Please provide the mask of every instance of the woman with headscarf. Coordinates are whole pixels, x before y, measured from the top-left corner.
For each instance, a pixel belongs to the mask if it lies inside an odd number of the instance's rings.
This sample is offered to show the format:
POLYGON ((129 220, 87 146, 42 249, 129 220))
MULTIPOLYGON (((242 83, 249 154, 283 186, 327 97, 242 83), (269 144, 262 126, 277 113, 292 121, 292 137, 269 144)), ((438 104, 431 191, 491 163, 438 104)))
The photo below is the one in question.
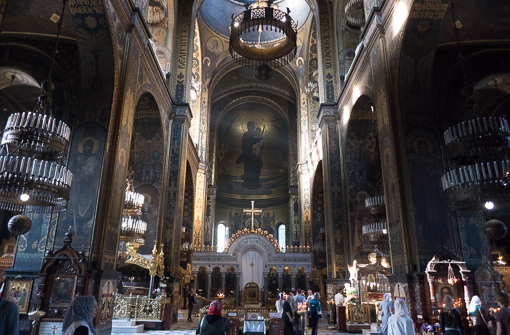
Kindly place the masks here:
POLYGON ((207 316, 203 317, 198 326, 195 334, 208 335, 216 335, 225 334, 231 327, 227 319, 221 316, 222 312, 222 304, 218 301, 213 301, 209 306, 209 313, 207 316))
POLYGON ((97 313, 97 303, 94 297, 90 296, 76 296, 68 308, 64 317, 62 329, 63 329, 62 335, 97 335, 93 324, 93 319, 97 313))
POLYGON ((445 335, 463 335, 464 333, 463 325, 460 312, 455 308, 454 304, 453 299, 449 294, 444 297, 444 306, 442 311, 440 315, 440 320, 441 332, 445 335))
POLYGON ((481 299, 476 295, 472 297, 469 307, 469 316, 472 324, 471 331, 472 335, 488 335, 490 334, 488 326, 491 319, 489 315, 485 309, 481 305, 481 299))
POLYGON ((382 321, 381 334, 383 335, 387 335, 388 333, 388 321, 391 315, 392 303, 390 300, 391 296, 389 293, 386 293, 383 298, 383 301, 380 303, 379 308, 380 309, 379 313, 382 317, 382 321))
POLYGON ((284 296, 282 292, 278 294, 278 299, 275 303, 277 313, 282 313, 282 311, 284 300, 284 296))
POLYGON ((414 325, 412 320, 409 316, 408 309, 403 299, 397 298, 394 304, 395 313, 389 318, 388 325, 388 335, 415 335, 414 329, 414 325))

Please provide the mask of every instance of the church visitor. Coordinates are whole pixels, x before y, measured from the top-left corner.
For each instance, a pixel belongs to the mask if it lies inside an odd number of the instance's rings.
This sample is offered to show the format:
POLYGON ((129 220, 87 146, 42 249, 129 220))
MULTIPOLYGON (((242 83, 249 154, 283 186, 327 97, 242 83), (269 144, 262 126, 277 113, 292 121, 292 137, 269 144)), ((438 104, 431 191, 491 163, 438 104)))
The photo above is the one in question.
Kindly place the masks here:
POLYGON ((96 331, 93 324, 93 319, 97 313, 97 302, 93 296, 77 296, 71 303, 65 314, 62 327, 62 335, 95 335, 96 331))
POLYGON ((379 308, 379 315, 381 315, 382 319, 381 334, 383 335, 387 335, 388 333, 388 322, 391 315, 392 303, 390 300, 391 296, 388 292, 383 297, 383 301, 380 303, 379 308))
POLYGON ((207 316, 203 317, 196 330, 196 334, 207 335, 220 335, 225 334, 231 327, 227 319, 221 316, 222 312, 222 304, 218 301, 213 301, 209 306, 209 313, 207 316))
POLYGON ((284 321, 284 334, 287 335, 293 335, 294 332, 292 324, 292 310, 291 306, 292 298, 289 294, 287 296, 283 303, 281 319, 284 321))
POLYGON ((409 316, 409 311, 403 299, 397 298, 394 305, 395 310, 395 314, 390 317, 388 323, 388 329, 387 331, 388 335, 415 335, 414 328, 413 320, 409 316))
POLYGON ((278 299, 275 303, 277 313, 282 313, 282 311, 284 300, 284 295, 281 291, 278 295, 278 299))
POLYGON ((338 292, 334 297, 335 305, 338 306, 342 306, 344 301, 344 296, 342 294, 342 289, 340 288, 339 287, 338 292))
POLYGON ((471 321, 471 335, 490 335, 489 328, 492 328, 492 321, 490 316, 486 310, 481 306, 481 299, 476 295, 472 297, 469 307, 469 317, 471 321))
POLYGON ((319 319, 322 318, 322 309, 320 301, 319 302, 320 297, 320 293, 316 292, 313 299, 309 301, 308 308, 308 314, 310 323, 312 330, 312 335, 317 335, 318 333, 318 327, 319 319))
MULTIPOLYGON (((314 300, 313 292, 312 290, 308 290, 308 295, 306 299, 307 306, 310 302, 313 298, 314 300)), ((311 328, 310 320, 308 316, 308 313, 307 316, 308 319, 307 326, 309 328, 311 328)))
POLYGON ((305 301, 305 298, 302 293, 302 290, 298 288, 297 290, 297 294, 293 297, 292 301, 292 305, 294 312, 294 321, 295 331, 296 335, 300 334, 299 328, 300 330, 300 315, 298 312, 298 304, 300 303, 303 305, 305 301))
POLYGON ((500 310, 496 313, 497 335, 510 335, 510 307, 509 309, 510 302, 510 298, 508 294, 504 292, 502 292, 498 295, 497 299, 500 310))
POLYGON ((455 308, 454 304, 453 299, 450 295, 446 295, 443 300, 444 304, 443 310, 440 315, 440 320, 441 332, 445 335, 463 335, 464 333, 463 325, 461 317, 459 310, 455 308))
POLYGON ((192 321, 191 314, 192 316, 193 307, 195 303, 195 296, 193 288, 188 291, 187 301, 188 303, 188 319, 186 319, 190 322, 192 322, 192 321))
POLYGON ((2 299, 5 282, 3 283, 0 292, 0 334, 7 335, 19 335, 19 314, 18 307, 12 302, 6 299, 2 299))

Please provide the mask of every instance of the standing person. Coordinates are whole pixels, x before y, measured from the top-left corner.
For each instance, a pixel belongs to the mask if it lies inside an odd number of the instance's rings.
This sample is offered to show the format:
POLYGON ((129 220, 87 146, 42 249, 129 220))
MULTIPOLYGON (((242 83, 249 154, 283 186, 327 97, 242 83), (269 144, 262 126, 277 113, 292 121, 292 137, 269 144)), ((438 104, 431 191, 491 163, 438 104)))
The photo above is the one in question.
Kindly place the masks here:
POLYGON ((227 319, 221 316, 222 312, 222 304, 218 301, 213 301, 209 306, 209 314, 201 319, 196 330, 196 334, 207 335, 221 335, 225 334, 231 327, 227 319))
POLYGON ((278 299, 275 303, 277 313, 279 313, 281 314, 282 312, 284 300, 284 295, 281 291, 278 295, 278 299))
POLYGON ((414 330, 414 325, 412 320, 409 316, 408 309, 403 299, 397 298, 395 301, 395 314, 390 317, 388 324, 388 329, 387 331, 388 335, 415 335, 414 330))
POLYGON ((0 292, 0 334, 7 335, 19 335, 19 311, 17 306, 12 302, 6 299, 3 299, 3 292, 5 283, 3 283, 0 292))
POLYGON ((440 315, 440 320, 441 332, 445 335, 463 335, 464 333, 463 325, 460 313, 455 307, 454 304, 453 299, 450 295, 446 295, 443 301, 445 306, 442 311, 440 315))
MULTIPOLYGON (((309 305, 310 301, 314 299, 313 292, 312 290, 308 290, 308 295, 306 299, 306 300, 307 305, 309 305)), ((307 314, 308 319, 307 326, 309 328, 311 328, 310 319, 308 316, 308 312, 307 314)))
POLYGON ((187 301, 188 303, 188 319, 186 319, 190 322, 192 322, 192 321, 191 314, 192 316, 193 307, 195 303, 195 296, 193 288, 188 291, 187 301))
POLYGON ((281 319, 284 321, 284 334, 287 335, 293 335, 294 332, 292 324, 292 310, 291 306, 292 298, 289 294, 283 303, 281 319))
POLYGON ((62 327, 63 330, 62 335, 95 335, 96 331, 93 325, 93 319, 97 313, 97 302, 93 296, 77 296, 71 303, 65 314, 62 327))
POLYGON ((481 299, 476 295, 472 297, 469 307, 469 315, 471 322, 472 326, 471 331, 472 335, 490 335, 489 328, 490 317, 486 310, 481 306, 481 299))
POLYGON ((382 321, 381 334, 383 335, 387 335, 388 333, 388 322, 391 315, 392 303, 390 300, 391 296, 388 292, 383 296, 383 300, 380 304, 379 309, 380 309, 379 313, 382 317, 382 321))
POLYGON ((500 309, 496 314, 497 335, 510 335, 510 307, 509 309, 510 300, 509 295, 504 292, 499 293, 497 298, 500 309))
POLYGON ((338 292, 334 297, 335 305, 338 306, 342 306, 344 301, 344 296, 342 294, 342 290, 343 289, 339 288, 338 292))
POLYGON ((305 298, 302 294, 302 290, 298 288, 297 293, 293 298, 292 302, 292 306, 294 310, 294 316, 295 334, 298 335, 300 334, 299 330, 300 326, 300 315, 298 312, 298 305, 299 303, 304 304, 305 300, 305 298))
POLYGON ((319 319, 322 318, 322 309, 320 301, 319 302, 320 297, 320 293, 316 292, 313 299, 309 301, 308 308, 308 314, 312 331, 311 335, 317 335, 318 333, 318 327, 319 319))

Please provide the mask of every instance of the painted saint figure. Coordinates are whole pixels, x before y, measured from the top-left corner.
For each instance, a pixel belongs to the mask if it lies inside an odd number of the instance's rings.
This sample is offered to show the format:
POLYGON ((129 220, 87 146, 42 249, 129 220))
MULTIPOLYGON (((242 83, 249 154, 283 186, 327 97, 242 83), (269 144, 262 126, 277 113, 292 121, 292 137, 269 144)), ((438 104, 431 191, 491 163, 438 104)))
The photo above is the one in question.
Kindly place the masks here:
POLYGON ((258 133, 255 129, 255 123, 252 121, 248 121, 247 126, 248 130, 243 134, 242 138, 241 147, 242 153, 236 160, 236 164, 244 163, 244 173, 242 176, 243 181, 242 186, 247 189, 256 189, 260 187, 260 175, 263 164, 262 160, 263 140, 263 131, 258 128, 258 133))

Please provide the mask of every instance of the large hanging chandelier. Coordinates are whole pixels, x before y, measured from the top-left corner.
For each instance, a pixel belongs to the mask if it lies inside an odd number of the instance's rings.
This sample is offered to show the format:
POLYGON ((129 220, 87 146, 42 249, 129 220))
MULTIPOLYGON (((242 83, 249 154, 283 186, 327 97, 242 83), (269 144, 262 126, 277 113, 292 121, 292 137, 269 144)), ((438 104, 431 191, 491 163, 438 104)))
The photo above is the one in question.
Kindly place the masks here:
MULTIPOLYGON (((467 85, 461 90, 466 98, 464 109, 465 121, 450 127, 444 132, 444 138, 449 158, 453 161, 455 167, 443 175, 441 179, 443 189, 447 203, 451 211, 462 209, 473 210, 485 210, 484 215, 489 219, 486 223, 484 230, 490 238, 497 240, 502 238, 506 235, 507 229, 504 223, 498 220, 489 220, 510 207, 510 163, 508 159, 510 151, 510 128, 506 119, 501 117, 479 117, 479 111, 474 96, 475 90, 473 86, 467 85)), ((461 23, 455 19, 453 2, 450 6, 454 30, 456 35, 461 67, 464 80, 467 78, 463 61, 463 57, 458 36, 461 23)))
POLYGON ((72 179, 72 173, 68 170, 63 161, 67 151, 71 132, 67 124, 54 118, 51 110, 52 96, 55 86, 50 80, 55 61, 55 57, 58 51, 58 44, 66 2, 64 1, 59 23, 51 67, 47 79, 41 86, 43 94, 39 97, 37 105, 33 112, 13 113, 8 119, 2 136, 0 154, 0 209, 7 210, 17 213, 32 213, 61 212, 66 210, 69 198, 72 179))
POLYGON ((236 16, 232 15, 232 22, 230 28, 230 37, 229 50, 232 58, 244 66, 256 67, 255 76, 262 80, 270 79, 272 72, 271 68, 277 68, 286 65, 295 57, 297 49, 297 25, 294 20, 290 17, 290 11, 287 7, 287 13, 280 11, 277 5, 271 0, 258 0, 247 7, 247 10, 236 16), (262 39, 263 31, 279 33, 277 37, 270 40, 262 39), (251 32, 258 33, 258 37, 257 41, 249 42, 247 38, 251 32))
POLYGON ((120 239, 124 242, 134 242, 142 244, 145 244, 145 239, 147 227, 147 223, 141 219, 142 211, 145 199, 144 195, 143 195, 134 191, 133 181, 134 171, 130 170, 127 175, 127 184, 125 192, 125 196, 123 206, 123 214, 121 222, 121 228, 120 239))

